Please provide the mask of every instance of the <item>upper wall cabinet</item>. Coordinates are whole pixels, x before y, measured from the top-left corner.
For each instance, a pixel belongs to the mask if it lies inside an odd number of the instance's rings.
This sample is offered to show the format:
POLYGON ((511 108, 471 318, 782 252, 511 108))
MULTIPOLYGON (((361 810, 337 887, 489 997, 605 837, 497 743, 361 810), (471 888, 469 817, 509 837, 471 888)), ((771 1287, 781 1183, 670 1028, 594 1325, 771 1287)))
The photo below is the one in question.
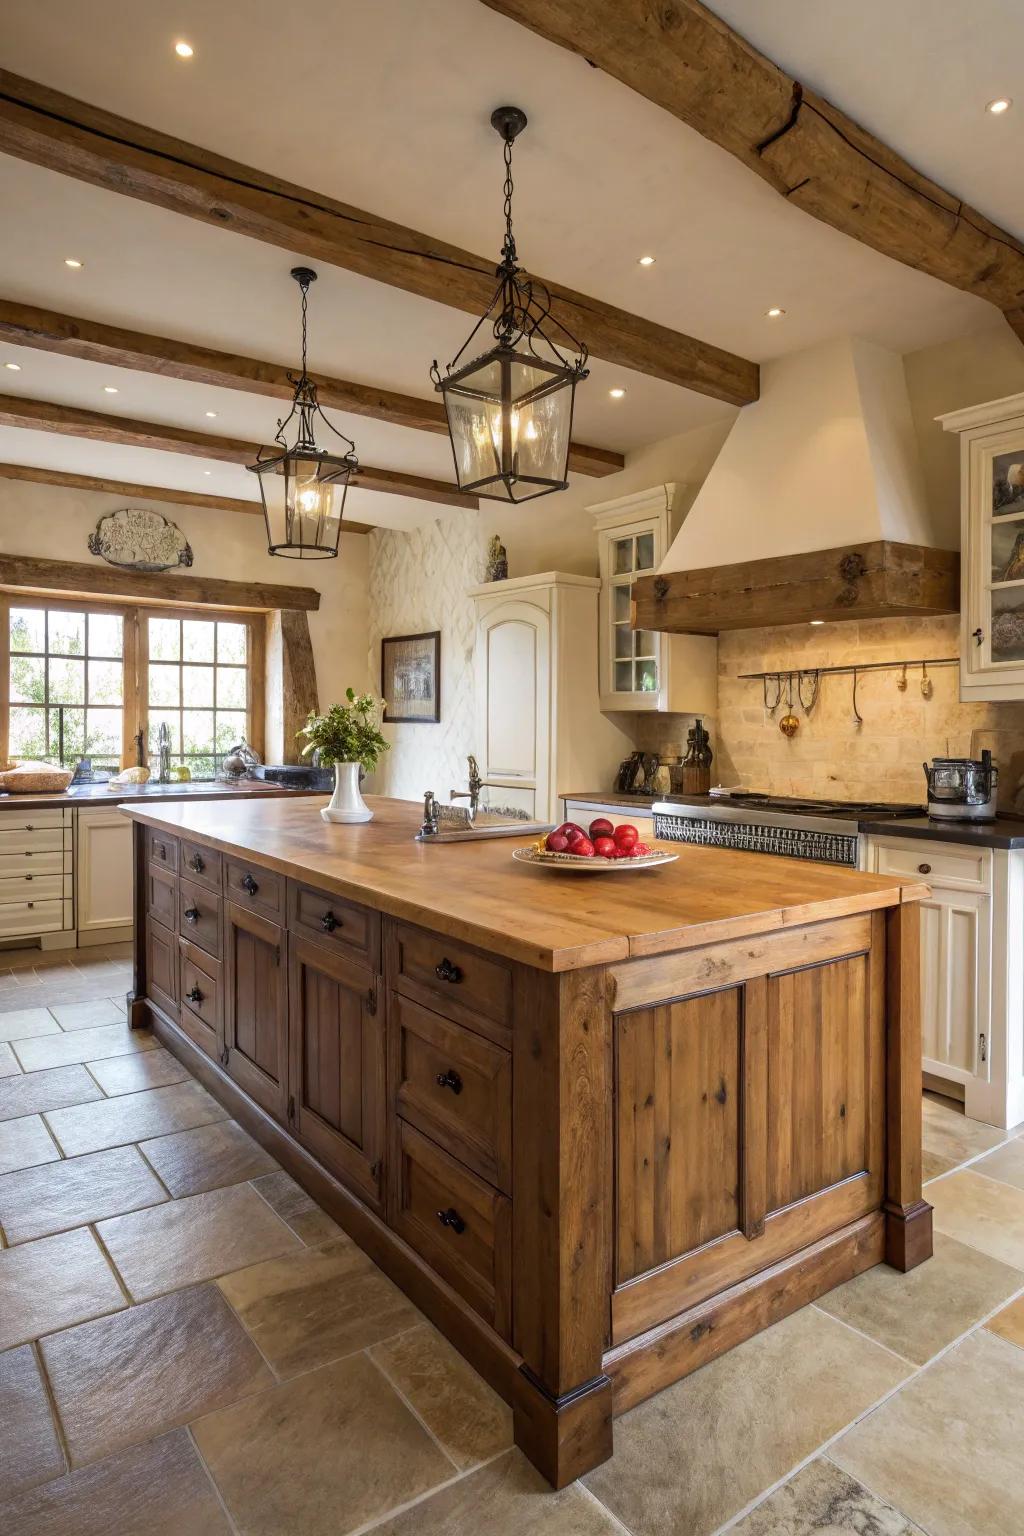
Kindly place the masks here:
POLYGON ((961 697, 964 701, 1024 699, 1024 394, 938 417, 945 430, 961 434, 961 697))
POLYGON ((631 588, 636 577, 656 573, 677 530, 678 508, 685 488, 670 482, 636 494, 589 506, 598 532, 601 580, 599 634, 600 700, 604 711, 665 711, 714 715, 717 703, 717 640, 710 636, 670 635, 631 627, 631 588))

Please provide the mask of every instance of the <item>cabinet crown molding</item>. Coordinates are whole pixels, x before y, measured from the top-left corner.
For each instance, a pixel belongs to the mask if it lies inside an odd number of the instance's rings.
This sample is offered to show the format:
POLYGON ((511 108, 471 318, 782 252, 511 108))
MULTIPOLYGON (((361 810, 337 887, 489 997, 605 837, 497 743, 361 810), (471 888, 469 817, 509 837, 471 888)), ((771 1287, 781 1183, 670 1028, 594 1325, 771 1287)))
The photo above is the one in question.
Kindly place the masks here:
POLYGON ((1024 393, 942 414, 934 418, 946 432, 962 433, 977 427, 993 425, 1016 418, 1024 417, 1024 393))
POLYGON ((563 587, 580 587, 598 589, 601 585, 600 578, 562 572, 550 571, 478 584, 468 589, 468 595, 472 598, 491 596, 508 592, 521 593, 533 590, 563 587))
POLYGON ((628 495, 588 505, 586 509, 593 518, 597 529, 602 530, 645 517, 656 515, 671 515, 677 510, 689 487, 685 482, 665 482, 628 495))

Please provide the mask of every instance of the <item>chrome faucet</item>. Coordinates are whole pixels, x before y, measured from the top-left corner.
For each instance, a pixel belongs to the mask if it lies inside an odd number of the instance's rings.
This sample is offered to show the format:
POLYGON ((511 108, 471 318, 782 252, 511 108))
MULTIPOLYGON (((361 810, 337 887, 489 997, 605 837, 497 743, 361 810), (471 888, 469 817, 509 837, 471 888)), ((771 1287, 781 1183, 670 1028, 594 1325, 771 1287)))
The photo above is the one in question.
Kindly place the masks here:
POLYGON ((468 783, 469 787, 467 791, 451 790, 450 795, 450 801, 465 798, 469 800, 469 819, 473 820, 479 808, 480 792, 484 783, 480 774, 478 764, 474 754, 468 754, 468 783))
POLYGON ((164 784, 171 782, 170 763, 170 739, 169 730, 165 720, 160 725, 158 739, 158 764, 157 783, 164 784))
POLYGON ((432 790, 427 790, 424 795, 423 820, 420 831, 423 837, 437 836, 438 831, 438 807, 436 796, 432 790))

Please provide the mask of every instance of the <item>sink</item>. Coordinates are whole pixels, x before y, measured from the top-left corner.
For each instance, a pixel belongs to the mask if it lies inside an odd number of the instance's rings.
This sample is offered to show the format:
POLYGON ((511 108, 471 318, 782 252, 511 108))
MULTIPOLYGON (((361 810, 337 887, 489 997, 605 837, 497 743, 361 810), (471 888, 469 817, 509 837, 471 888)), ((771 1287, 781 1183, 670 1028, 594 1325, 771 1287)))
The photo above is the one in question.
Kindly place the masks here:
POLYGON ((440 804, 437 808, 438 830, 430 833, 422 831, 416 835, 416 840, 425 843, 459 843, 467 841, 510 836, 537 837, 552 830, 552 823, 535 821, 482 810, 471 820, 465 807, 440 804))

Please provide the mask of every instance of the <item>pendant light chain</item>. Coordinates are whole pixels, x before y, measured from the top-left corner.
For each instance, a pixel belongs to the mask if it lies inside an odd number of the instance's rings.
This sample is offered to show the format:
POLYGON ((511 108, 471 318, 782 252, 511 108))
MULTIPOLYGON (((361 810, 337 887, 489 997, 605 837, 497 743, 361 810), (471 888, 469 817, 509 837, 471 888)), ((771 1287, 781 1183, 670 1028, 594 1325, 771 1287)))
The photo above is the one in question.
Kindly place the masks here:
POLYGON ((307 324, 308 292, 309 286, 308 282, 302 282, 301 286, 302 360, 301 381, 306 382, 308 378, 307 365, 307 324))
POLYGON ((514 188, 512 173, 512 156, 513 140, 506 136, 504 143, 505 180, 504 185, 504 210, 506 230, 503 252, 503 257, 506 263, 514 265, 516 261, 516 249, 512 226, 512 204, 514 188))

